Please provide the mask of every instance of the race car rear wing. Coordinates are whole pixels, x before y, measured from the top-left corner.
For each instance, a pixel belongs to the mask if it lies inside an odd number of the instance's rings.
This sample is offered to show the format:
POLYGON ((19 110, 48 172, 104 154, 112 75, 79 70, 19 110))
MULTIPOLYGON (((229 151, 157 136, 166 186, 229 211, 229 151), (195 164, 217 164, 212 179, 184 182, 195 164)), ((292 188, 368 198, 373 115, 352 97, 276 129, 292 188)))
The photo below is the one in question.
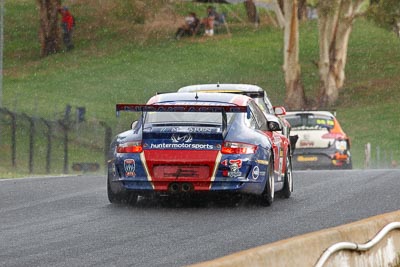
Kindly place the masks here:
MULTIPOLYGON (((225 132, 227 125, 227 118, 226 113, 247 113, 247 117, 250 118, 250 109, 246 106, 239 106, 217 105, 195 105, 179 104, 175 105, 167 104, 160 105, 154 104, 155 105, 137 104, 116 104, 116 114, 118 118, 120 111, 137 112, 199 112, 209 112, 222 113, 222 131, 225 132)), ((143 124, 143 114, 142 116, 142 126, 143 124)))
POLYGON ((186 105, 182 104, 176 105, 172 105, 168 104, 164 105, 157 105, 135 104, 117 104, 116 107, 117 117, 120 111, 141 112, 209 112, 242 113, 249 113, 248 106, 239 106, 217 105, 186 105))

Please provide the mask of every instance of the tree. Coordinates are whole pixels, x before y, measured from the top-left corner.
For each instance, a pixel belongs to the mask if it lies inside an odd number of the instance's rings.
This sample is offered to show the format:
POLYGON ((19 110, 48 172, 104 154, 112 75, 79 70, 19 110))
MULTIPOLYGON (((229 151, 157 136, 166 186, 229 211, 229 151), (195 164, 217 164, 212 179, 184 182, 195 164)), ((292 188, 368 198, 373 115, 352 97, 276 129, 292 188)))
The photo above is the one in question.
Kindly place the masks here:
POLYGON ((299 62, 299 50, 298 9, 297 0, 284 0, 284 16, 285 20, 284 33, 284 62, 283 67, 285 79, 286 93, 285 103, 289 109, 300 109, 304 108, 306 103, 305 98, 304 89, 301 80, 301 68, 299 62))
POLYGON ((319 37, 320 57, 318 65, 319 70, 320 86, 318 100, 318 107, 327 107, 333 105, 339 97, 339 91, 343 86, 345 78, 345 69, 347 57, 347 51, 349 39, 352 30, 352 26, 355 19, 364 0, 320 0, 318 6, 318 21, 319 37))
POLYGON ((298 0, 298 16, 299 20, 306 20, 307 18, 307 0, 298 0))
POLYGON ((276 0, 272 0, 272 2, 271 3, 276 16, 277 21, 280 28, 283 29, 285 26, 285 19, 283 13, 283 2, 281 6, 281 1, 276 0))
POLYGON ((258 14, 257 13, 257 9, 253 0, 245 0, 244 3, 244 4, 246 11, 249 22, 256 24, 260 23, 259 22, 258 14))
POLYGON ((400 1, 396 0, 370 0, 370 5, 367 12, 367 18, 371 19, 379 26, 389 30, 393 30, 400 38, 400 1))
POLYGON ((60 40, 58 20, 58 9, 61 5, 61 0, 37 0, 37 4, 39 8, 40 22, 39 37, 41 45, 41 56, 44 57, 57 52, 60 50, 60 40))

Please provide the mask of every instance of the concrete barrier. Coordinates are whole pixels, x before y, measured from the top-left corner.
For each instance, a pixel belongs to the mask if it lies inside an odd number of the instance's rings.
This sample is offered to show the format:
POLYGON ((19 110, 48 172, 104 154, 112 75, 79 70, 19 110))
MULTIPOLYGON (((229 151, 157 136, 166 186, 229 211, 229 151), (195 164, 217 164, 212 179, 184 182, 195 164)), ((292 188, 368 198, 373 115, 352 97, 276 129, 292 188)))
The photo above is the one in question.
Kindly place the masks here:
MULTIPOLYGON (((191 265, 191 267, 241 267, 246 266, 263 267, 270 266, 274 267, 285 266, 308 267, 315 266, 323 252, 332 245, 341 242, 352 242, 360 244, 366 243, 388 224, 392 222, 400 222, 400 209, 399 211, 383 214, 349 224, 310 233, 247 250, 239 252, 213 260, 191 265)), ((360 253, 346 250, 337 252, 330 257, 324 266, 393 266, 398 263, 400 252, 400 230, 393 230, 375 246, 368 251, 360 253), (376 265, 375 262, 380 262, 380 264, 376 265)))

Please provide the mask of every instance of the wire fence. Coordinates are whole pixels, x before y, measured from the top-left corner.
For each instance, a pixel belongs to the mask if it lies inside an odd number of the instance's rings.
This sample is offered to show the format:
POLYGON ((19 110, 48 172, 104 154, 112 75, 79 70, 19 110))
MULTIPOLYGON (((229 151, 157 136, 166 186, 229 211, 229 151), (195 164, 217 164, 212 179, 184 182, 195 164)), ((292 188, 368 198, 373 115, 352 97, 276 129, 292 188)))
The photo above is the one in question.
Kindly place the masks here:
POLYGON ((20 173, 39 174, 62 173, 67 174, 73 171, 95 171, 103 169, 106 162, 108 150, 112 137, 112 129, 104 121, 93 121, 87 122, 84 118, 84 109, 82 109, 77 117, 71 118, 71 108, 67 106, 64 116, 56 120, 49 120, 39 117, 34 117, 24 113, 19 113, 13 112, 5 108, 0 108, 0 173, 9 170, 20 173))

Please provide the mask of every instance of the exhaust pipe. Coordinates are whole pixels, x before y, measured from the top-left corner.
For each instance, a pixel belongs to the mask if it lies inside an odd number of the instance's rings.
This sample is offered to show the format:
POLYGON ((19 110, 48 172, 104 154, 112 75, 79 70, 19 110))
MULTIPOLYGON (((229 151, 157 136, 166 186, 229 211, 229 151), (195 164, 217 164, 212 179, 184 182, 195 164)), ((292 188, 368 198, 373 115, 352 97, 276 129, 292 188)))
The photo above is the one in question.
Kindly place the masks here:
POLYGON ((180 189, 180 188, 179 184, 175 183, 173 183, 169 186, 169 190, 173 193, 175 193, 179 191, 180 189))
POLYGON ((188 192, 192 190, 192 188, 191 184, 187 183, 183 183, 185 184, 182 184, 182 192, 188 192))
POLYGON ((179 191, 180 189, 180 187, 178 183, 172 183, 171 185, 170 183, 169 190, 173 193, 175 193, 179 191))
POLYGON ((186 193, 192 191, 193 187, 190 183, 185 183, 181 184, 177 183, 171 183, 169 186, 169 191, 172 193, 182 192, 186 193))

